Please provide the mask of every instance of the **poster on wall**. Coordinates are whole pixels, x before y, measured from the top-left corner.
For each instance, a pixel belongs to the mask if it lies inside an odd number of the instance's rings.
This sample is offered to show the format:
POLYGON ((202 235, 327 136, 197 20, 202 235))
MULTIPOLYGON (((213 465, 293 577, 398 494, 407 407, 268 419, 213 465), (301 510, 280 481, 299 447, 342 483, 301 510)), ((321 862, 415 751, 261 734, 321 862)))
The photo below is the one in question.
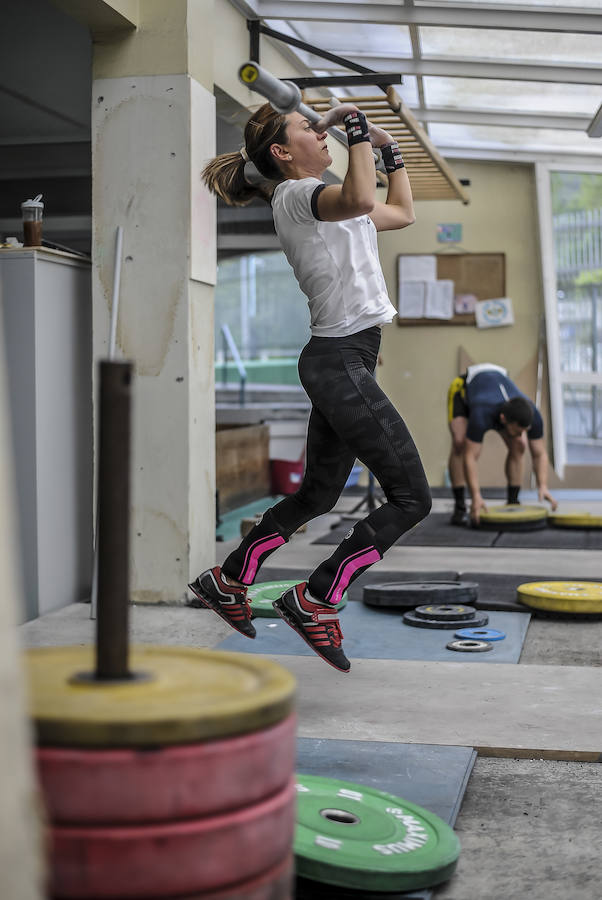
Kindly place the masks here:
POLYGON ((485 328, 505 326, 514 324, 514 319, 512 301, 510 298, 504 297, 502 298, 489 299, 477 302, 475 311, 477 328, 485 328))

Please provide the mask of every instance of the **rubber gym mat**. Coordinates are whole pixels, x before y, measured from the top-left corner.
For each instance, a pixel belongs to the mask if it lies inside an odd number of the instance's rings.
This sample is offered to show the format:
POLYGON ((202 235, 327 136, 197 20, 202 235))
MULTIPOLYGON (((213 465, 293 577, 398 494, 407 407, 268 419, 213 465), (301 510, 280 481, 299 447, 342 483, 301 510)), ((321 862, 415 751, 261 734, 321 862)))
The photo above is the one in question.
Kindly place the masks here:
MULTIPOLYGON (((417 804, 435 813, 452 827, 455 823, 477 754, 472 748, 436 745, 306 738, 299 738, 297 742, 297 757, 296 770, 300 773, 338 779, 379 789, 417 804)), ((300 879, 297 886, 297 899, 332 897, 332 888, 325 885, 321 888, 316 882, 300 879)), ((428 900, 432 895, 431 889, 392 895, 409 900, 428 900)))
MULTIPOLYGON (((518 663, 530 618, 530 613, 491 612, 488 627, 504 631, 506 639, 495 643, 490 651, 483 653, 464 653, 447 650, 446 645, 453 637, 453 630, 421 628, 405 625, 400 612, 386 609, 374 609, 358 603, 351 603, 341 612, 340 620, 344 636, 344 651, 349 658, 461 662, 518 663)), ((314 656, 314 651, 281 619, 255 619, 254 623, 258 635, 254 641, 235 633, 219 644, 217 649, 273 655, 314 656)), ((467 621, 462 627, 471 627, 467 621)))
POLYGON ((548 527, 539 531, 527 532, 507 532, 497 533, 494 547, 529 549, 564 549, 587 550, 602 550, 602 529, 577 529, 548 527))
MULTIPOLYGON (((489 610, 524 612, 525 606, 519 603, 516 596, 516 589, 518 585, 529 582, 542 581, 550 581, 549 573, 545 575, 533 575, 505 574, 486 572, 467 572, 459 573, 457 580, 475 582, 479 585, 479 600, 474 604, 478 609, 489 610)), ((563 578, 560 580, 578 580, 563 578)))
MULTIPOLYGON (((602 549, 602 529, 573 529, 548 527, 540 530, 515 532, 474 529, 470 527, 453 526, 449 524, 450 513, 431 513, 428 517, 396 541, 396 546, 496 547, 526 549, 571 549, 598 550, 602 549)), ((329 532, 314 540, 314 544, 338 545, 353 525, 352 520, 345 520, 329 532)))
MULTIPOLYGON (((411 581, 457 581, 476 582, 479 586, 479 597, 475 605, 478 609, 514 612, 526 612, 525 607, 516 600, 516 589, 519 584, 538 581, 549 581, 551 577, 549 572, 544 574, 524 574, 463 571, 459 573, 451 570, 433 571, 390 571, 370 569, 359 577, 348 589, 349 601, 362 601, 364 585, 411 581)), ((261 581, 290 580, 302 581, 307 579, 309 572, 304 569, 288 569, 272 568, 267 566, 261 569, 261 581)), ((580 581, 593 579, 583 579, 577 573, 569 577, 563 576, 560 580, 580 581)))
MULTIPOLYGON (((498 533, 491 531, 487 531, 449 525, 451 513, 433 513, 396 541, 396 545, 429 546, 493 547, 498 533)), ((352 520, 346 519, 329 532, 313 541, 314 544, 339 544, 353 525, 352 520)))

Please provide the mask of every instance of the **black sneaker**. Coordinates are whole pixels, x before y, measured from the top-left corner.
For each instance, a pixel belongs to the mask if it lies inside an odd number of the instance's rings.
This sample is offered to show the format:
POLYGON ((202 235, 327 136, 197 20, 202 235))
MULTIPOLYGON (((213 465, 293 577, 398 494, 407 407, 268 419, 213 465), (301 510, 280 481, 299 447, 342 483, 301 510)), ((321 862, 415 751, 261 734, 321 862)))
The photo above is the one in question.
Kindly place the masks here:
POLYGON ((345 673, 350 670, 350 664, 341 647, 343 637, 336 610, 325 605, 313 603, 305 597, 306 582, 302 582, 289 589, 278 599, 271 604, 280 617, 296 631, 314 651, 333 667, 345 673))
POLYGON ((226 582, 218 565, 200 574, 196 580, 188 586, 197 599, 190 600, 190 605, 197 608, 208 608, 214 611, 225 621, 240 633, 250 638, 256 638, 256 631, 251 622, 251 612, 247 596, 247 589, 234 586, 226 582))
POLYGON ((468 525, 468 513, 466 509, 455 508, 451 517, 450 522, 451 525, 464 526, 468 525))

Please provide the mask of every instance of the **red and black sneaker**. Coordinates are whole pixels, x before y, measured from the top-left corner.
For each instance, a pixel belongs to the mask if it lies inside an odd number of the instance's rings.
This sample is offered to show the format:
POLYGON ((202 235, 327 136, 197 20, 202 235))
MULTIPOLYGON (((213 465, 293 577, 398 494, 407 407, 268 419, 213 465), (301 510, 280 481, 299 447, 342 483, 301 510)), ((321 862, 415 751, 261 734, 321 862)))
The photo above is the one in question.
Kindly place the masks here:
POLYGON ((339 671, 346 672, 350 671, 350 664, 341 647, 343 636, 336 611, 333 607, 314 603, 305 597, 306 582, 302 582, 289 589, 278 599, 272 602, 272 606, 281 618, 295 630, 317 654, 339 671))
POLYGON ((256 631, 251 622, 251 612, 247 596, 247 589, 231 585, 223 577, 220 567, 217 566, 200 574, 196 580, 188 586, 195 596, 189 605, 199 608, 208 608, 214 611, 237 631, 250 638, 256 638, 256 631))

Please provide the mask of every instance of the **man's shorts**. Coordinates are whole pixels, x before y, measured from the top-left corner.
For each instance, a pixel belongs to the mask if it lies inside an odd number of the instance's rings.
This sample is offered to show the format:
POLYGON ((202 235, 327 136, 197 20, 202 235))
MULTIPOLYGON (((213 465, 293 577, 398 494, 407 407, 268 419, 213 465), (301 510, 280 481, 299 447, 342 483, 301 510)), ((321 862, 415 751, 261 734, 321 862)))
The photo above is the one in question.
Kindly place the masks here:
POLYGON ((448 395, 448 423, 451 423, 452 419, 458 417, 463 417, 468 418, 468 407, 466 403, 466 376, 457 376, 452 382, 449 388, 448 395))

